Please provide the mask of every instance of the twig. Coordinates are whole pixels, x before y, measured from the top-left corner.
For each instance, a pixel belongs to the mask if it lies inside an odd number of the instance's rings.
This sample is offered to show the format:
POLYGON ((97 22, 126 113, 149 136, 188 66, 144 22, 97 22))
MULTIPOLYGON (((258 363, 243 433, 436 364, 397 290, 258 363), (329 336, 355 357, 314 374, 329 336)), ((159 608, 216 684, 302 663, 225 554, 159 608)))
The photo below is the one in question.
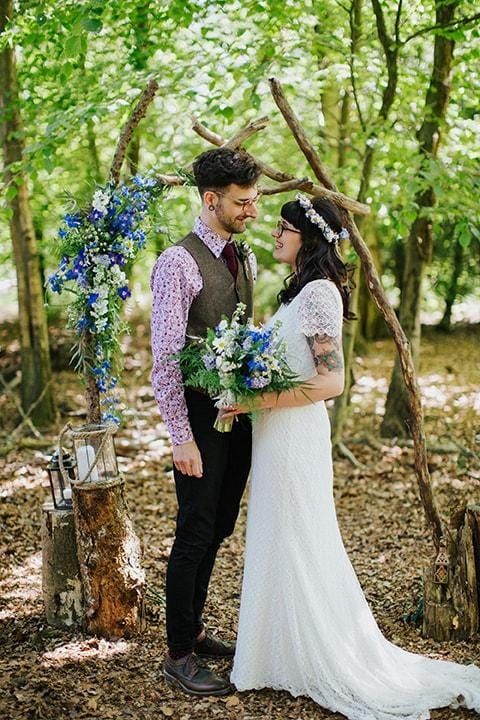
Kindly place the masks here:
POLYGON ((43 398, 51 382, 50 380, 45 386, 42 392, 35 402, 31 404, 26 413, 23 409, 15 394, 11 390, 11 386, 14 381, 9 384, 5 381, 1 373, 0 374, 0 381, 4 388, 5 392, 12 400, 22 418, 21 423, 12 431, 12 437, 16 436, 16 435, 24 425, 27 425, 28 427, 37 439, 41 439, 42 437, 41 433, 37 430, 29 416, 31 413, 43 398))
POLYGON ((263 195, 272 195, 296 189, 300 189, 308 183, 312 182, 307 178, 298 179, 289 181, 282 183, 280 183, 273 187, 259 187, 259 192, 263 195))
POLYGON ((267 115, 250 123, 225 143, 225 147, 228 147, 234 149, 241 146, 244 142, 254 134, 266 128, 270 123, 270 119, 267 115))
POLYGON ((147 109, 159 87, 158 83, 155 79, 151 79, 142 94, 130 117, 122 129, 112 162, 109 175, 111 184, 117 185, 119 181, 121 168, 123 164, 128 146, 133 134, 141 119, 145 116, 147 109))
POLYGON ((279 82, 274 78, 270 78, 269 81, 271 91, 273 98, 282 114, 296 141, 300 149, 305 156, 316 177, 324 187, 330 190, 336 191, 336 187, 329 177, 327 171, 305 133, 283 92, 279 82))
MULTIPOLYGON (((329 190, 322 186, 313 183, 311 180, 307 179, 301 184, 295 186, 313 196, 326 197, 340 207, 359 215, 367 215, 371 212, 369 206, 359 202, 340 193, 329 190)), ((298 182, 299 179, 289 174, 277 170, 255 157, 255 160, 264 175, 280 183, 293 181, 298 182)), ((225 146, 225 141, 218 135, 213 133, 197 121, 193 127, 194 131, 209 142, 217 146, 225 146)))
POLYGON ((366 466, 357 460, 353 453, 349 450, 343 442, 337 442, 337 448, 341 456, 345 458, 350 461, 353 466, 359 469, 365 469, 366 466))
POLYGON ((463 27, 472 23, 480 19, 480 13, 476 13, 475 15, 469 17, 459 18, 448 23, 443 24, 438 24, 431 26, 421 28, 403 40, 401 44, 404 45, 413 39, 421 35, 431 31, 441 30, 453 28, 456 26, 463 27))

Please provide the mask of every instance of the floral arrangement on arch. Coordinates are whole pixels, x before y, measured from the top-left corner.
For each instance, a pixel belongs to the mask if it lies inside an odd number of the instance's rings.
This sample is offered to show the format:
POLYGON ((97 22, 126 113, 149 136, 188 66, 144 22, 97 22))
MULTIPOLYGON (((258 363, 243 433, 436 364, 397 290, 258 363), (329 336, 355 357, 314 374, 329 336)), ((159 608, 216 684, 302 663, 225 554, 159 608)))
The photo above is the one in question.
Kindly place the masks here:
POLYGON ((68 305, 68 326, 75 330, 77 338, 74 356, 77 371, 82 370, 84 374, 93 373, 99 391, 103 422, 120 424, 117 392, 119 363, 119 336, 127 327, 121 316, 122 305, 131 295, 128 278, 128 271, 140 251, 145 247, 149 209, 166 188, 153 178, 137 175, 131 179, 131 184, 118 187, 108 185, 98 188, 94 193, 91 204, 86 210, 78 209, 65 215, 59 231, 61 260, 56 270, 48 279, 47 284, 53 292, 60 294, 66 291, 75 294, 75 299, 68 305))

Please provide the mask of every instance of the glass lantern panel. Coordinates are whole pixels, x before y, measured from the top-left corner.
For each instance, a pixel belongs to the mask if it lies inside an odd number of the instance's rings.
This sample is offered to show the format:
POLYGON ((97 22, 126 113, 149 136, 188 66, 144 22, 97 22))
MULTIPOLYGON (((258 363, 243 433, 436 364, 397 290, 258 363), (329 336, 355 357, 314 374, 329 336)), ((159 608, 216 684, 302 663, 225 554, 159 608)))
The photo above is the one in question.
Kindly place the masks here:
POLYGON ((74 444, 77 463, 78 480, 82 483, 86 479, 88 472, 97 458, 96 463, 86 482, 96 482, 108 480, 116 477, 118 473, 114 443, 112 435, 107 435, 104 440, 105 435, 103 426, 85 426, 82 430, 82 438, 74 438, 74 444), (100 445, 104 439, 103 447, 100 445))

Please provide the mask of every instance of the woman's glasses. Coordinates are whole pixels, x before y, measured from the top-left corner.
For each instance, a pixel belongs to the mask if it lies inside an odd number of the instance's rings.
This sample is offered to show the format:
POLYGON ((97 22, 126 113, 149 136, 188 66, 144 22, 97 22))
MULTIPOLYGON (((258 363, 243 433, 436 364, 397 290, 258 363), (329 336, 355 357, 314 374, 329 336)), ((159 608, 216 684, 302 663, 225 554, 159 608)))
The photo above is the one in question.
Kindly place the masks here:
POLYGON ((301 234, 301 231, 295 229, 286 225, 280 220, 279 220, 276 226, 275 232, 277 237, 281 237, 284 231, 289 231, 294 233, 301 234))

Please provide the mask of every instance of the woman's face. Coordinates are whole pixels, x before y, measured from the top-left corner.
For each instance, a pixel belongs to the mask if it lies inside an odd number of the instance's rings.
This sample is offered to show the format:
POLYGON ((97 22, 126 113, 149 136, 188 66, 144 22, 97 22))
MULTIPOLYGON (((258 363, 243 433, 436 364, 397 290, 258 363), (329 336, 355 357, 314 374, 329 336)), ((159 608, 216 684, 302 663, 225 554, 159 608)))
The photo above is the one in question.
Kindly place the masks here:
POLYGON ((301 245, 301 232, 282 217, 275 228, 271 233, 275 240, 275 247, 273 253, 273 257, 279 262, 287 263, 295 269, 296 263, 296 258, 301 245))

